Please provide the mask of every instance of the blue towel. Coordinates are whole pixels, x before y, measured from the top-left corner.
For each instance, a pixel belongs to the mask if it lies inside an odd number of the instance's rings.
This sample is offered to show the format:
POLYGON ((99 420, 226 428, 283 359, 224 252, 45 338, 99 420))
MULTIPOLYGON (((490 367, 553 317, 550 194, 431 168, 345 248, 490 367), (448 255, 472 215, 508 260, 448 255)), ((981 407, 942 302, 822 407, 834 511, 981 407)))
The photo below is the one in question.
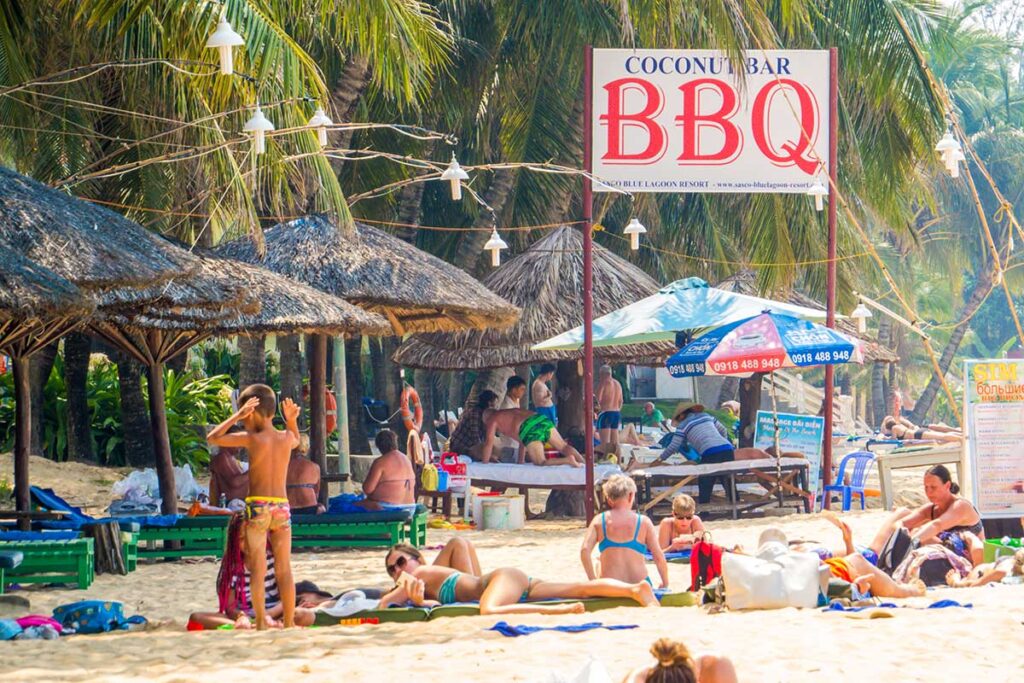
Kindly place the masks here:
POLYGON ((0 541, 53 541, 72 540, 77 538, 81 535, 76 531, 53 531, 49 532, 29 531, 7 531, 5 532, 0 532, 0 541))
POLYGON ((38 523, 39 527, 45 529, 80 530, 84 525, 102 523, 119 522, 123 527, 134 522, 141 526, 160 527, 171 527, 175 525, 179 517, 178 515, 156 515, 113 517, 97 518, 84 513, 80 508, 71 505, 52 490, 31 485, 30 492, 32 499, 39 507, 52 512, 64 512, 68 513, 62 520, 42 521, 38 523))
MULTIPOLYGON (((882 603, 876 605, 856 607, 845 607, 838 601, 834 601, 822 611, 851 612, 857 612, 869 609, 878 608, 886 608, 890 609, 899 608, 900 606, 890 602, 882 603)), ((972 603, 962 604, 954 600, 949 599, 945 599, 934 602, 923 609, 940 609, 953 607, 957 607, 969 609, 974 607, 972 603)))
POLYGON ((565 625, 550 627, 546 627, 519 625, 514 626, 504 621, 500 621, 488 630, 496 631, 507 637, 515 637, 528 635, 542 631, 556 631, 566 633, 579 633, 596 629, 615 630, 625 630, 638 628, 638 625, 605 625, 600 622, 591 622, 575 625, 565 625))
MULTIPOLYGON (((689 561, 691 554, 690 548, 685 550, 666 552, 664 554, 666 560, 669 561, 678 560, 689 561)), ((649 552, 644 554, 647 561, 653 561, 653 555, 649 552)))
POLYGON ((926 608, 931 609, 939 609, 953 607, 959 607, 969 609, 973 608, 973 604, 971 603, 962 604, 950 599, 944 599, 931 604, 926 608))

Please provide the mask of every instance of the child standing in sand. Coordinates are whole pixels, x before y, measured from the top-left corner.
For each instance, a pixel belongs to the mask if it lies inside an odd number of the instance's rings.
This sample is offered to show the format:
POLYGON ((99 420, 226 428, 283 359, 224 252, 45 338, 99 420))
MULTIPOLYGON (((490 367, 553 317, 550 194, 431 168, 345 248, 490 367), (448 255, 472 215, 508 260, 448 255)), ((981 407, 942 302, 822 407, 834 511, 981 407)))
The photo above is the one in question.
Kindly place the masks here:
POLYGON ((247 386, 239 396, 240 409, 210 432, 207 440, 213 445, 246 448, 250 455, 250 482, 249 495, 245 500, 245 560, 251 576, 251 592, 257 630, 266 629, 264 580, 267 572, 266 542, 269 535, 283 607, 284 628, 294 627, 295 590, 290 561, 291 530, 290 509, 287 498, 286 480, 291 451, 299 445, 297 419, 300 408, 289 398, 281 403, 286 425, 286 431, 275 430, 272 420, 276 412, 276 398, 271 388, 261 384, 247 386), (246 431, 228 434, 230 427, 241 420, 246 431))
POLYGON ((705 530, 702 520, 696 513, 696 503, 690 495, 681 494, 672 499, 672 517, 661 520, 658 531, 659 539, 659 545, 664 552, 677 552, 691 548, 697 535, 705 530))
POLYGON ((612 475, 601 487, 610 510, 594 518, 589 527, 581 548, 581 560, 589 580, 599 578, 611 578, 630 583, 645 581, 650 583, 645 558, 646 553, 650 552, 658 569, 661 581, 660 588, 667 588, 669 581, 667 564, 657 538, 657 533, 650 519, 633 511, 636 491, 636 486, 632 479, 624 475, 612 475), (592 557, 595 544, 601 553, 596 570, 592 557))

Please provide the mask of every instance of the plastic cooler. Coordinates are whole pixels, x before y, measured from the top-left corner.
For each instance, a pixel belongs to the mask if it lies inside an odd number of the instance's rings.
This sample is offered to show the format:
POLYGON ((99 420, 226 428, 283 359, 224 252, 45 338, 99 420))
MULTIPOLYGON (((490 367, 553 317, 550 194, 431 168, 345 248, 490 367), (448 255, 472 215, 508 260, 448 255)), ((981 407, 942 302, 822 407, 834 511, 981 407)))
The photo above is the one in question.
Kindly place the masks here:
POLYGON ((984 544, 984 562, 989 563, 993 562, 998 559, 1011 556, 1021 549, 1023 539, 1015 539, 1007 537, 1000 539, 994 539, 986 540, 984 544))

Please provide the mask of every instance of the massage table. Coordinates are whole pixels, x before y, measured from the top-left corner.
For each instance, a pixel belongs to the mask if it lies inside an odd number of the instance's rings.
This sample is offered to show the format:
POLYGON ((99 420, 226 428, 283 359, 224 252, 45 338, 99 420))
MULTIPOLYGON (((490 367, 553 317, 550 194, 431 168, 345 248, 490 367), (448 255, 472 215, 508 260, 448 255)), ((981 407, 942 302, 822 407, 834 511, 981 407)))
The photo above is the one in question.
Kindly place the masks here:
POLYGON ((884 509, 888 510, 892 509, 894 493, 891 470, 930 466, 941 464, 954 464, 956 469, 956 480, 965 491, 968 471, 966 460, 966 445, 948 443, 940 446, 906 446, 886 452, 876 452, 876 463, 884 509))
MULTIPOLYGON (((586 490, 586 467, 577 468, 566 465, 552 466, 541 466, 530 464, 492 463, 482 463, 473 461, 465 456, 460 456, 460 461, 466 463, 469 484, 478 487, 490 487, 500 489, 517 488, 524 497, 525 511, 529 517, 529 490, 533 488, 555 490, 586 490)), ((612 475, 623 473, 618 465, 608 464, 594 464, 594 481, 596 485, 612 475)), ((596 492, 592 493, 597 501, 596 492)))
MULTIPOLYGON (((786 502, 802 506, 805 512, 811 512, 811 494, 808 489, 809 473, 809 462, 803 459, 783 457, 777 462, 774 457, 754 460, 741 460, 710 464, 697 464, 691 463, 638 469, 630 473, 637 482, 639 504, 641 512, 647 513, 660 504, 668 501, 683 487, 704 475, 726 475, 729 481, 727 509, 736 520, 739 514, 752 511, 776 502, 782 507, 786 502), (753 501, 745 503, 735 498, 735 478, 744 475, 750 475, 768 491, 753 501), (653 486, 669 486, 666 490, 653 494, 653 486)), ((702 505, 702 510, 707 511, 707 507, 702 505)))

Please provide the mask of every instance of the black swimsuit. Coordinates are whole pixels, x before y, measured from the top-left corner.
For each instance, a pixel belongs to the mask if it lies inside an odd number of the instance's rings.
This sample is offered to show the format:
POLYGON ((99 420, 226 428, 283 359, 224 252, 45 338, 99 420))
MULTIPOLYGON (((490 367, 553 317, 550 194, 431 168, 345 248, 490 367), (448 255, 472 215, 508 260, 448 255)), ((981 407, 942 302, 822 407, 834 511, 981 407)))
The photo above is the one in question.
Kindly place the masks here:
MULTIPOLYGON (((972 503, 972 507, 979 516, 979 521, 972 525, 960 525, 952 527, 946 530, 948 532, 971 532, 983 539, 984 537, 984 528, 980 515, 972 503)), ((930 511, 930 516, 933 521, 935 518, 936 506, 933 504, 930 511)))

